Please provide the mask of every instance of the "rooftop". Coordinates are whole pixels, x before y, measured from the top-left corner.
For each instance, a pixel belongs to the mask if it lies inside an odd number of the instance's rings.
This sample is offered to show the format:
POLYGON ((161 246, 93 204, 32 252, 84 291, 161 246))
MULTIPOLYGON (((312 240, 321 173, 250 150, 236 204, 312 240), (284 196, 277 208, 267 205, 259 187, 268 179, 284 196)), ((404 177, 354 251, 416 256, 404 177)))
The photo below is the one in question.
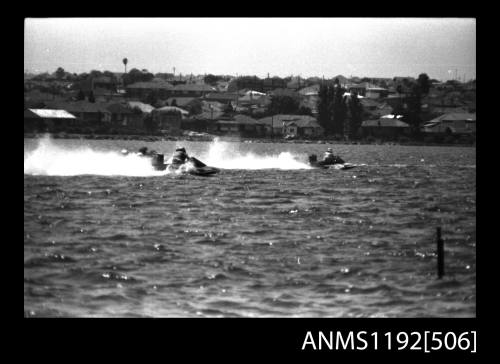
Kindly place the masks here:
POLYGON ((109 110, 106 108, 111 104, 98 102, 92 103, 84 100, 71 102, 67 101, 49 101, 45 102, 47 109, 54 109, 65 110, 74 113, 96 113, 98 112, 109 113, 109 110))
POLYGON ((156 82, 151 81, 149 82, 137 82, 126 86, 127 89, 157 89, 174 90, 174 86, 171 84, 165 81, 154 81, 156 82))
POLYGON ((190 114, 189 113, 189 112, 181 108, 174 106, 165 106, 154 110, 157 112, 164 113, 179 112, 184 115, 190 114))
POLYGON ((30 111, 40 118, 50 118, 71 119, 76 119, 76 117, 68 112, 64 110, 48 109, 27 109, 30 111))
POLYGON ((377 120, 367 120, 363 121, 361 126, 364 127, 393 127, 406 128, 410 125, 396 118, 381 118, 377 120))
POLYGON ((141 112, 146 113, 151 113, 155 108, 151 105, 137 101, 129 101, 128 104, 130 108, 134 109, 136 108, 140 110, 141 112))
POLYGON ((442 121, 462 121, 475 122, 476 120, 476 114, 474 113, 448 113, 440 116, 427 122, 428 124, 433 123, 438 123, 442 121))
POLYGON ((216 91, 216 88, 205 84, 179 84, 173 87, 177 91, 190 91, 207 92, 216 91))

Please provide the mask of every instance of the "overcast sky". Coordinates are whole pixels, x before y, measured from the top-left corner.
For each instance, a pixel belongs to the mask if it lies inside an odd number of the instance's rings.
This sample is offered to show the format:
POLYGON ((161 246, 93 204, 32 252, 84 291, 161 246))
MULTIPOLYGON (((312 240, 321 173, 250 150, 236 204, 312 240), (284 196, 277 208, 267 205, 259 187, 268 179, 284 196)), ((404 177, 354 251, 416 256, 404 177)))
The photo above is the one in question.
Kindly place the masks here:
POLYGON ((157 72, 172 72, 186 74, 229 74, 285 77, 291 75, 332 77, 336 75, 370 77, 416 76, 426 72, 430 77, 445 80, 456 77, 476 78, 476 19, 434 18, 179 18, 58 18, 36 19, 30 18, 25 20, 24 70, 30 72, 54 72, 59 66, 72 73, 88 72, 93 69, 123 72, 122 58, 127 57, 129 61, 127 69, 137 68, 157 72))

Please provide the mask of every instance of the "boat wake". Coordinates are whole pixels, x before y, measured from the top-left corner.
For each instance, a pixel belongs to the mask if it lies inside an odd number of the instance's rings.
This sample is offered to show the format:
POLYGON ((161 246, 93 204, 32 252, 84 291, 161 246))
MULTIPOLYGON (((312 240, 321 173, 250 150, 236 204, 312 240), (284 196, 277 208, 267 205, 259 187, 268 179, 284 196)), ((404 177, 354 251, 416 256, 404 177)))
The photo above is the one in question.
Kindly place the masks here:
MULTIPOLYGON (((170 174, 184 174, 185 169, 159 171, 154 169, 149 158, 140 157, 133 153, 124 155, 119 151, 109 151, 95 150, 88 146, 69 147, 58 146, 48 135, 38 140, 38 146, 32 151, 25 153, 24 160, 24 174, 33 175, 66 176, 86 175, 123 176, 160 176, 170 174)), ((311 169, 306 163, 298 161, 298 157, 289 152, 283 152, 277 155, 258 155, 251 152, 243 153, 236 150, 234 143, 227 143, 216 140, 209 145, 208 151, 200 153, 200 157, 207 165, 222 169, 246 169, 250 170, 265 169, 311 169)))
POLYGON ((226 169, 243 169, 248 170, 271 169, 293 170, 296 169, 312 169, 308 164, 298 159, 305 159, 305 157, 301 158, 289 152, 282 152, 276 155, 260 155, 250 152, 240 152, 236 147, 235 143, 223 142, 216 139, 211 144, 209 150, 202 157, 206 164, 219 168, 226 169))

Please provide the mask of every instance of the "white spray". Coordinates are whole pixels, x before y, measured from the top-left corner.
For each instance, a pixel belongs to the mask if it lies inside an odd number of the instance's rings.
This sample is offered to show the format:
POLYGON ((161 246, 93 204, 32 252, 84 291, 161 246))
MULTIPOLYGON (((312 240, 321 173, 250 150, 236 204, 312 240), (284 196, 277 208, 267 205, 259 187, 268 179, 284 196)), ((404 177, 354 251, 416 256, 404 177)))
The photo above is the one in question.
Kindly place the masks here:
POLYGON ((95 175, 150 176, 165 174, 165 172, 155 171, 151 164, 150 160, 133 154, 124 155, 119 151, 99 151, 93 150, 89 147, 79 147, 70 149, 55 145, 49 137, 45 137, 40 140, 37 148, 25 156, 24 163, 24 174, 41 175, 71 176, 88 174, 95 175))
POLYGON ((262 156, 251 152, 241 153, 234 147, 236 143, 222 142, 215 138, 208 151, 203 157, 206 164, 214 167, 226 169, 249 169, 253 170, 260 169, 282 169, 286 170, 297 169, 311 169, 309 165, 296 159, 292 153, 288 152, 282 152, 277 155, 266 155, 262 156))
MULTIPOLYGON (((168 171, 155 171, 149 159, 138 156, 133 153, 125 155, 118 151, 104 151, 94 150, 87 146, 82 146, 70 148, 57 146, 48 136, 38 140, 38 146, 32 151, 25 154, 24 163, 24 173, 32 175, 52 175, 56 176, 95 175, 148 176, 158 176, 173 173, 168 171)), ((209 145, 208 151, 199 155, 199 159, 209 166, 225 169, 310 169, 306 163, 296 160, 291 152, 282 152, 277 155, 257 155, 251 152, 241 153, 235 149, 235 143, 227 143, 216 140, 209 145)), ((198 158, 198 156, 189 152, 187 153, 198 158)), ((185 172, 185 168, 176 172, 185 172)), ((165 160, 169 159, 167 154, 165 160)))

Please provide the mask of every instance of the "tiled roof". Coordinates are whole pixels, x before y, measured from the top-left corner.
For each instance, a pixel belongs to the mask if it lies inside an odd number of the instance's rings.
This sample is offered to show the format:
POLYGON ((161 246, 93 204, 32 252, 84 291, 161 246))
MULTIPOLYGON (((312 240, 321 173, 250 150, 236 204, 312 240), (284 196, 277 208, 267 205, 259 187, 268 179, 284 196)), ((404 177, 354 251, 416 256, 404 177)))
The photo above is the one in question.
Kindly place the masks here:
POLYGON ((97 102, 95 103, 91 103, 87 101, 81 100, 82 101, 66 102, 62 101, 60 102, 54 101, 56 102, 49 101, 45 102, 47 108, 52 109, 57 109, 69 111, 71 113, 95 113, 100 112, 105 113, 109 113, 109 110, 107 110, 107 106, 109 106, 109 103, 101 103, 97 102))
POLYGON ((397 127, 406 128, 410 125, 396 118, 381 118, 377 120, 366 120, 362 122, 362 127, 397 127))
POLYGON ((205 84, 180 84, 173 87, 177 91, 190 91, 207 92, 216 91, 216 88, 213 87, 205 84))
POLYGON ((179 112, 184 115, 189 114, 189 112, 181 108, 174 106, 165 106, 157 109, 155 109, 155 112, 165 113, 174 112, 179 112))
POLYGON ((46 109, 27 109, 30 111, 40 118, 50 118, 71 119, 76 119, 76 117, 68 112, 64 110, 46 109))
POLYGON ((159 82, 154 82, 150 81, 152 82, 137 82, 126 86, 127 89, 157 89, 174 90, 174 86, 169 83, 164 81, 163 82, 157 81, 159 82))
POLYGON ((471 121, 475 122, 476 120, 476 114, 474 113, 448 113, 440 116, 427 122, 428 123, 435 123, 443 121, 453 121, 457 120, 459 121, 463 120, 471 122, 471 121))
POLYGON ((156 108, 151 105, 137 101, 129 101, 128 104, 131 109, 137 108, 138 109, 142 112, 145 113, 150 113, 156 108))
POLYGON ((171 97, 166 100, 166 101, 170 106, 172 102, 175 98, 177 105, 177 106, 181 106, 181 107, 186 105, 198 98, 192 97, 171 97))
POLYGON ((234 120, 242 124, 253 125, 257 124, 259 122, 249 116, 241 114, 235 114, 233 117, 234 120))
POLYGON ((228 102, 230 101, 234 101, 240 96, 236 93, 220 93, 212 92, 205 95, 204 99, 220 101, 220 100, 228 102))

